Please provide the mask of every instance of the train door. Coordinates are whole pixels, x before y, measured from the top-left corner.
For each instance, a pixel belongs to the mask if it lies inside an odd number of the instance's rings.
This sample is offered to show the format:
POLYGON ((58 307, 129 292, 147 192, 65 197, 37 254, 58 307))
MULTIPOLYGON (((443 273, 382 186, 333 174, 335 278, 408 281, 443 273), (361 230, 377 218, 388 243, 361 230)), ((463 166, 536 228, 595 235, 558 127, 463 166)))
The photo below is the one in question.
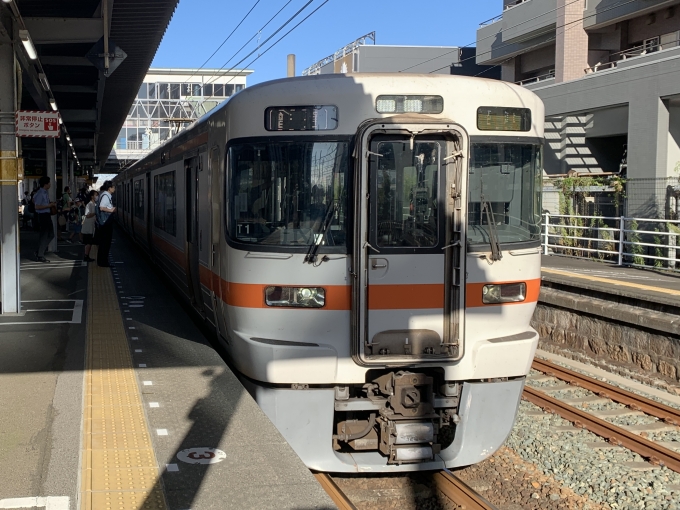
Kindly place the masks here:
POLYGON ((149 247, 148 252, 153 255, 152 228, 152 216, 154 213, 152 207, 154 203, 151 184, 151 177, 150 173, 146 173, 146 186, 145 190, 146 194, 146 199, 145 203, 146 211, 145 220, 146 218, 146 231, 148 247, 149 247))
POLYGON ((127 227, 130 232, 132 232, 132 211, 131 188, 131 180, 126 185, 125 211, 127 227))
POLYGON ((138 208, 137 199, 137 190, 139 185, 138 181, 130 180, 130 206, 129 210, 130 224, 130 229, 132 237, 136 240, 135 219, 138 213, 137 208, 138 208))
POLYGON ((184 160, 185 174, 185 181, 186 241, 187 269, 188 286, 194 306, 201 310, 202 301, 200 285, 199 262, 199 235, 198 196, 199 188, 198 184, 199 168, 199 158, 196 156, 184 160))
POLYGON ((368 170, 364 185, 368 193, 364 211, 366 236, 362 242, 363 280, 365 291, 363 298, 363 339, 362 358, 369 362, 403 362, 405 358, 422 362, 459 357, 459 340, 462 336, 464 285, 464 237, 462 233, 463 210, 461 206, 461 155, 459 138, 442 134, 441 130, 424 130, 420 125, 418 136, 412 127, 389 134, 382 133, 371 138, 367 148, 368 170))
POLYGON ((198 241, 198 279, 200 294, 199 302, 203 310, 213 310, 210 294, 207 288, 210 284, 206 277, 209 273, 208 269, 210 265, 210 203, 205 199, 209 194, 210 182, 206 164, 206 153, 204 152, 199 154, 198 158, 197 197, 197 204, 196 211, 197 215, 198 241), (201 274, 206 275, 201 279, 201 274))
POLYGON ((210 220, 211 230, 210 265, 211 271, 212 305, 215 315, 216 328, 221 338, 228 339, 226 323, 226 307, 223 301, 221 280, 221 250, 222 228, 220 206, 222 194, 220 184, 220 148, 216 146, 210 150, 209 167, 209 188, 208 201, 210 205, 211 216, 210 220))

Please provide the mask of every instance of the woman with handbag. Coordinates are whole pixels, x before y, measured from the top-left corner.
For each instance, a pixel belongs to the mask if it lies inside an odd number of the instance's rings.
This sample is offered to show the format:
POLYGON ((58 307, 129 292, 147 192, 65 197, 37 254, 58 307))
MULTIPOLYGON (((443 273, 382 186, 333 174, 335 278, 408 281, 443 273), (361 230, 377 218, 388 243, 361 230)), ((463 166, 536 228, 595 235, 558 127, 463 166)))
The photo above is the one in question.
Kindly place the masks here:
POLYGON ((56 214, 56 202, 50 202, 48 191, 51 187, 50 178, 47 176, 42 176, 39 181, 40 187, 33 200, 36 213, 35 215, 39 226, 39 240, 37 252, 35 253, 37 261, 47 263, 51 260, 44 258, 45 252, 50 242, 54 239, 54 230, 51 215, 56 214))
POLYGON ((83 236, 83 242, 85 245, 85 252, 83 260, 86 262, 91 262, 95 260, 89 257, 92 244, 94 244, 93 240, 95 232, 96 216, 95 211, 98 195, 96 189, 89 192, 89 201, 85 209, 85 213, 83 219, 81 232, 83 236))
POLYGON ((101 193, 96 208, 96 216, 99 227, 97 234, 98 247, 97 256, 97 265, 100 267, 110 267, 108 259, 113 233, 113 225, 112 216, 116 209, 113 205, 112 195, 115 191, 115 187, 111 180, 107 180, 100 189, 101 193))

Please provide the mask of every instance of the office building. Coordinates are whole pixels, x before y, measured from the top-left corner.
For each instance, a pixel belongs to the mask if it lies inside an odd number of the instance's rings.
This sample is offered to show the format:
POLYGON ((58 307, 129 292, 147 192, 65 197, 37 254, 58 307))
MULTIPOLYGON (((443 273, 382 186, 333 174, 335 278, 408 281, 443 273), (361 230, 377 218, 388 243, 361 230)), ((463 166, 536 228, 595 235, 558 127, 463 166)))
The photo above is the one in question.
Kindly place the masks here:
POLYGON ((481 24, 477 32, 477 63, 501 67, 502 79, 520 84, 531 89, 543 99, 546 109, 545 172, 549 177, 621 175, 627 179, 626 211, 627 216, 672 217, 671 208, 676 208, 680 159, 680 1, 648 0, 503 0, 499 5, 500 15, 481 24))
POLYGON ((452 74, 472 76, 478 75, 489 78, 500 79, 500 70, 493 66, 478 65, 475 61, 475 49, 452 46, 421 46, 377 45, 374 31, 347 45, 302 71, 302 75, 308 75, 334 73, 378 73, 403 72, 421 74, 452 74))

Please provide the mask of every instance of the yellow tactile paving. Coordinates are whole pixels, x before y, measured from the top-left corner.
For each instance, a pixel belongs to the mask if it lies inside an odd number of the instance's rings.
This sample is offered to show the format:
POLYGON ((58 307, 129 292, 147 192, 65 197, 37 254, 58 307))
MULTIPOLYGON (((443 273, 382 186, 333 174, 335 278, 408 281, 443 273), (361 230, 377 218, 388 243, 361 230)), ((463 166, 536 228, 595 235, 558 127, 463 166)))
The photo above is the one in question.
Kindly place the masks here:
POLYGON ((665 288, 618 280, 610 278, 599 277, 586 274, 578 273, 565 270, 560 270, 549 268, 541 268, 543 272, 556 274, 605 283, 615 285, 623 286, 672 295, 680 296, 680 290, 669 289, 665 288))
POLYGON ((135 375, 113 281, 110 271, 91 265, 89 271, 87 361, 84 420, 83 456, 81 478, 81 509, 86 510, 110 510, 167 509, 159 480, 159 472, 151 442, 148 425, 135 375))

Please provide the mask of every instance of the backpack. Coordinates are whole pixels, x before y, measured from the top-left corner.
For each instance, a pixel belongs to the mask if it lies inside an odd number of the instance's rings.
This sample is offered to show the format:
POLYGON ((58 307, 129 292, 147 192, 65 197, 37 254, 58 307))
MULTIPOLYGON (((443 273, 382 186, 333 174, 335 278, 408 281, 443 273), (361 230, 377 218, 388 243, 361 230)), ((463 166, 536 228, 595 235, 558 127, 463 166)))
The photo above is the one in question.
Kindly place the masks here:
POLYGON ((112 213, 105 212, 100 210, 100 203, 105 193, 102 193, 99 197, 96 203, 95 210, 95 215, 96 223, 100 226, 104 226, 109 221, 112 216, 112 213))

